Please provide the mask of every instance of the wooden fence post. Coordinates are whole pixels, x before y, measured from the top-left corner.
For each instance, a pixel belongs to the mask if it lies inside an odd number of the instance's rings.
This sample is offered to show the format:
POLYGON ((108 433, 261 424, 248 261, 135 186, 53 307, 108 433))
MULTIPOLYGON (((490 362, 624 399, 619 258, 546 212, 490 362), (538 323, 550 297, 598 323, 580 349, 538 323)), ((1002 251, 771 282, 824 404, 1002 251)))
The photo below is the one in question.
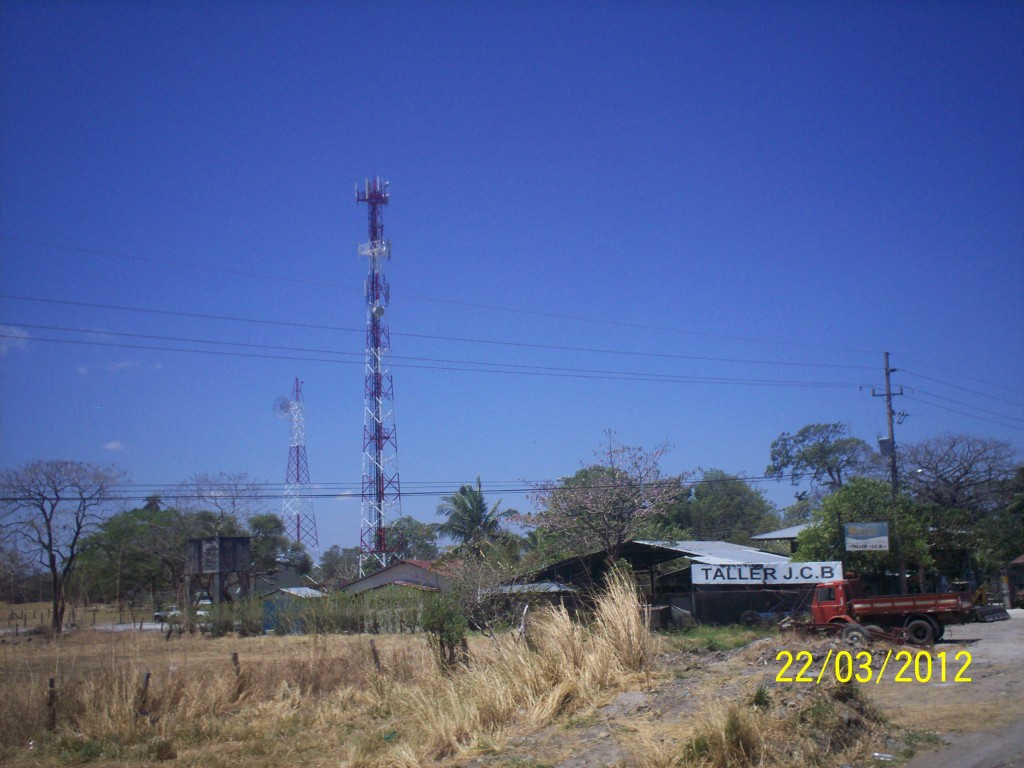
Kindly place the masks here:
POLYGON ((147 671, 144 676, 138 699, 137 710, 138 716, 142 717, 148 714, 146 707, 148 695, 148 689, 151 677, 151 672, 147 671))
POLYGON ((56 731, 57 719, 57 696, 55 686, 55 680, 52 676, 48 681, 47 704, 47 730, 52 731, 56 731))
POLYGON ((375 644, 375 640, 371 638, 369 642, 370 642, 370 647, 375 667, 377 672, 380 673, 382 666, 380 656, 375 644))

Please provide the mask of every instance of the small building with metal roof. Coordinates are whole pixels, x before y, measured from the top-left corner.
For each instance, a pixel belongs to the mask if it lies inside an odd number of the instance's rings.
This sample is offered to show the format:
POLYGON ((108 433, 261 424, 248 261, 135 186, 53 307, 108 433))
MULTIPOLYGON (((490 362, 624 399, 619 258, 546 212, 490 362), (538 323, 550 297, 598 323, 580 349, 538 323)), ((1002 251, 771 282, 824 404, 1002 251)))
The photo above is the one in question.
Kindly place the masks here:
MULTIPOLYGON (((641 589, 653 609, 661 608, 660 613, 669 618, 684 611, 702 621, 725 622, 738 621, 745 612, 792 611, 803 600, 809 589, 804 586, 768 587, 764 585, 694 585, 691 575, 692 564, 731 566, 747 564, 782 565, 790 562, 790 557, 731 542, 687 540, 683 541, 631 541, 623 545, 619 559, 631 566, 641 589)), ((598 590, 609 570, 605 551, 598 551, 556 562, 530 575, 530 580, 536 582, 555 582, 572 586, 584 594, 598 590)))
POLYGON ((391 585, 398 585, 434 591, 446 591, 450 585, 450 579, 438 570, 437 564, 432 561, 418 560, 403 560, 354 581, 342 587, 340 591, 350 594, 355 594, 391 585))

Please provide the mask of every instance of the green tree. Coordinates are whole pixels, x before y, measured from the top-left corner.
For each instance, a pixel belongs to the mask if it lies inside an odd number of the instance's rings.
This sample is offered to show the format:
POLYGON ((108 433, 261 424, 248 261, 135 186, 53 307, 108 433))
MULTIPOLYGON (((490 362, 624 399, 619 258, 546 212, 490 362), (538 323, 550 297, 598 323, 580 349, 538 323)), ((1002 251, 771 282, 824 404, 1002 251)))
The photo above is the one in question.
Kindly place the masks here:
POLYGON ((251 549, 254 567, 257 573, 269 573, 279 570, 279 564, 287 564, 297 569, 299 573, 308 573, 312 567, 312 559, 300 543, 292 541, 287 534, 284 522, 280 516, 272 513, 253 514, 247 522, 251 539, 251 549))
POLYGON ((95 597, 133 602, 141 593, 153 596, 159 592, 175 589, 179 581, 179 570, 184 564, 180 553, 174 551, 176 544, 183 548, 183 540, 174 535, 178 516, 174 510, 161 508, 157 501, 143 507, 117 513, 103 521, 83 542, 81 561, 81 575, 86 592, 95 597))
POLYGON ((847 426, 840 423, 806 425, 795 434, 783 433, 770 445, 770 463, 765 471, 767 477, 781 479, 787 476, 795 486, 808 479, 814 489, 823 488, 828 494, 837 491, 850 477, 877 474, 881 466, 878 454, 863 440, 847 435, 847 426))
POLYGON ((460 487, 457 493, 443 497, 436 513, 446 518, 446 522, 436 525, 437 532, 454 540, 459 554, 476 558, 484 558, 493 551, 496 546, 507 537, 503 522, 518 513, 513 509, 502 509, 500 499, 489 507, 482 491, 481 481, 478 475, 475 487, 467 484, 460 487))
POLYGON ((328 589, 337 589, 359 578, 359 547, 342 548, 338 545, 333 545, 321 554, 320 568, 324 584, 328 589))
POLYGON ((445 671, 451 671, 460 663, 469 663, 466 642, 466 634, 468 622, 457 600, 451 595, 434 593, 427 596, 424 602, 421 620, 423 629, 427 634, 430 646, 441 669, 445 671))
POLYGON ((1024 464, 1017 467, 1013 477, 1001 484, 1000 504, 997 510, 985 516, 976 527, 977 536, 975 554, 980 565, 985 569, 990 571, 1000 569, 1024 552, 1024 464))
POLYGON ((437 541, 437 528, 433 525, 419 521, 410 516, 406 515, 395 520, 392 527, 403 543, 402 557, 407 559, 434 560, 439 556, 437 541))
POLYGON ((14 470, 5 470, 0 477, 5 521, 12 526, 18 540, 36 554, 40 563, 49 574, 52 597, 51 628, 56 635, 62 632, 69 585, 77 567, 83 541, 100 523, 107 509, 119 501, 117 490, 126 477, 119 469, 72 461, 34 461, 14 470))
POLYGON ((820 507, 813 511, 811 524, 799 534, 796 558, 803 561, 821 561, 843 560, 845 569, 862 574, 879 575, 898 572, 897 558, 891 548, 889 552, 846 552, 843 532, 845 524, 863 522, 890 522, 890 534, 899 536, 904 561, 920 569, 927 569, 932 563, 928 540, 928 521, 922 509, 905 496, 898 498, 894 506, 889 484, 883 481, 869 478, 854 478, 823 500, 820 507))
POLYGON ((781 522, 777 511, 761 489, 754 488, 741 477, 727 473, 719 469, 698 470, 699 478, 680 494, 667 508, 665 512, 652 518, 653 525, 647 529, 652 538, 711 540, 719 540, 747 544, 752 535, 777 528, 781 522))
POLYGON ((596 463, 584 467, 572 476, 554 483, 538 485, 534 493, 534 503, 539 512, 519 517, 524 524, 538 527, 561 539, 571 552, 581 554, 599 549, 603 550, 610 564, 618 560, 623 545, 641 531, 645 520, 661 512, 682 491, 678 479, 661 477, 660 460, 667 451, 667 446, 661 446, 651 451, 615 443, 613 434, 609 431, 607 444, 595 452, 596 463))
POLYGON ((91 595, 130 600, 143 589, 155 595, 162 593, 177 593, 185 580, 185 544, 188 539, 224 535, 244 535, 245 531, 237 520, 229 515, 209 510, 185 511, 172 507, 164 507, 159 496, 150 496, 143 507, 116 513, 99 524, 88 536, 82 549, 81 572, 84 587, 91 595))

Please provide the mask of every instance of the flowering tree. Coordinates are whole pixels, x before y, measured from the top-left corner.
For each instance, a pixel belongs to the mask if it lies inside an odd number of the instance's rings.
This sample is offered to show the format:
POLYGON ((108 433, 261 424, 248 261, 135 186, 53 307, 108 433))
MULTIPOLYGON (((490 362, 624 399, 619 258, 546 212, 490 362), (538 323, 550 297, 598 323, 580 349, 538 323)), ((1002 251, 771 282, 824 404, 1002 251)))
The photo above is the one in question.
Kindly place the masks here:
POLYGON ((533 496, 534 505, 538 512, 519 516, 520 522, 540 528, 562 540, 567 550, 582 553, 603 548, 609 562, 613 563, 619 558, 623 545, 633 537, 644 519, 665 509, 682 491, 678 478, 662 478, 659 462, 669 449, 665 444, 650 451, 615 443, 613 432, 609 432, 607 443, 594 452, 596 463, 585 465, 573 476, 536 486, 533 496))

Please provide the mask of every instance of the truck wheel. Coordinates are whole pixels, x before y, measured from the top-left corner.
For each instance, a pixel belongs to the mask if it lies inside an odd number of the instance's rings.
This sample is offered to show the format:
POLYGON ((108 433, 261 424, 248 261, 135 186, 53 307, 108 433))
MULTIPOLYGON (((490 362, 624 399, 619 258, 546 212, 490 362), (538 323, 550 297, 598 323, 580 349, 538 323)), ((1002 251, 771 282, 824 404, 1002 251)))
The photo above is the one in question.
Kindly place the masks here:
POLYGON ((934 642, 935 633, 933 625, 928 621, 924 619, 915 619, 907 624, 908 641, 912 644, 917 645, 926 645, 934 642))
POLYGON ((871 639, 869 633, 863 626, 856 624, 849 624, 842 629, 842 640, 847 644, 858 647, 868 645, 871 639))
POLYGON ((863 626, 867 632, 869 636, 873 641, 876 637, 879 634, 885 633, 884 629, 878 625, 872 624, 863 626))

